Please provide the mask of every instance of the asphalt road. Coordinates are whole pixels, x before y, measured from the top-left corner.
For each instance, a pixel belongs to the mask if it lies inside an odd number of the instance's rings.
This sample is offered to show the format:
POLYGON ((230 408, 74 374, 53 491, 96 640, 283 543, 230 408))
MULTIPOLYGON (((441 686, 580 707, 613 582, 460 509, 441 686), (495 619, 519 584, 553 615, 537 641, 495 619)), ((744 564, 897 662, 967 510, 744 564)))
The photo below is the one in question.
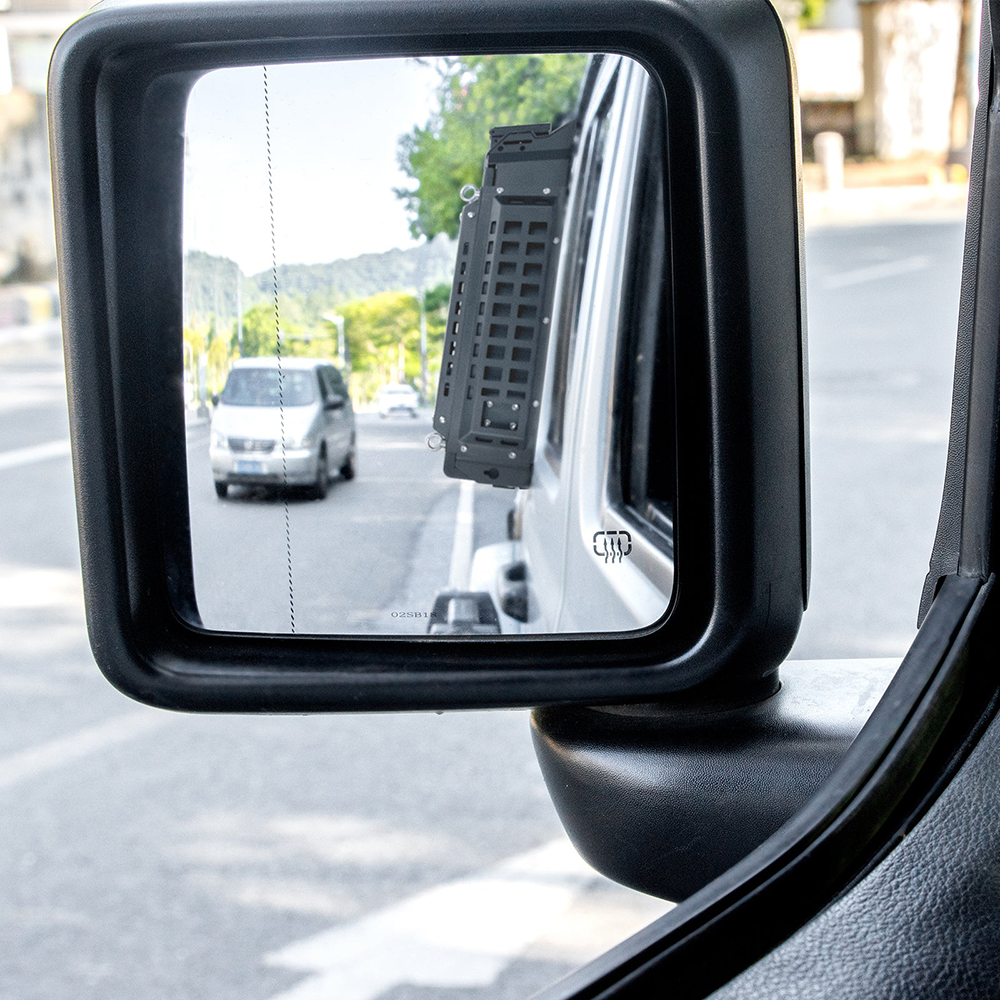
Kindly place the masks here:
MULTIPOLYGON (((641 926, 665 905, 611 885, 587 870, 567 848, 534 761, 524 712, 281 718, 190 717, 145 710, 120 696, 97 674, 84 634, 62 375, 58 357, 45 353, 0 361, 0 942, 0 996, 26 1000, 105 1000, 110 997, 232 1000, 523 997, 641 926)), ((939 503, 946 441, 962 229, 955 221, 818 229, 808 240, 813 482, 813 598, 795 651, 800 657, 901 656, 910 640, 939 503)), ((408 554, 420 550, 421 522, 448 518, 455 487, 423 479, 422 422, 368 422, 355 482, 334 484, 327 501, 295 501, 293 542, 305 561, 320 527, 333 522, 328 551, 314 554, 335 580, 364 580, 348 610, 361 626, 408 597, 408 554), (375 570, 341 538, 344 523, 377 534, 388 565, 375 570), (389 476, 408 483, 406 504, 381 503, 389 476)), ((206 514, 204 544, 230 554, 211 521, 223 515, 249 537, 259 537, 258 519, 281 516, 281 502, 247 498, 218 503, 205 479, 192 503, 206 514)), ((203 614, 238 615, 236 580, 224 572, 217 586, 204 586, 203 614)), ((503 505, 494 496, 482 500, 480 541, 497 529, 503 505)), ((304 614, 326 615, 319 592, 301 605, 304 614)), ((269 605, 284 615, 280 593, 269 605)), ((202 451, 195 428, 191 455, 202 451)))
MULTIPOLYGON (((351 482, 335 478, 325 500, 310 499, 303 490, 267 491, 257 488, 231 488, 226 499, 216 497, 208 456, 208 426, 201 423, 188 431, 188 469, 196 595, 203 624, 208 628, 266 632, 290 632, 311 633, 425 633, 427 621, 401 615, 431 612, 434 594, 449 587, 460 483, 442 474, 442 453, 429 450, 425 440, 431 431, 431 411, 421 411, 417 419, 360 414, 356 417, 357 475, 351 482)), ((471 549, 503 540, 514 492, 475 486, 471 549)))
POLYGON ((806 235, 811 433, 812 565, 810 604, 791 657, 795 658, 900 656, 908 647, 916 631, 916 615, 933 540, 941 498, 948 437, 964 224, 957 221, 915 221, 906 223, 822 228, 806 235))

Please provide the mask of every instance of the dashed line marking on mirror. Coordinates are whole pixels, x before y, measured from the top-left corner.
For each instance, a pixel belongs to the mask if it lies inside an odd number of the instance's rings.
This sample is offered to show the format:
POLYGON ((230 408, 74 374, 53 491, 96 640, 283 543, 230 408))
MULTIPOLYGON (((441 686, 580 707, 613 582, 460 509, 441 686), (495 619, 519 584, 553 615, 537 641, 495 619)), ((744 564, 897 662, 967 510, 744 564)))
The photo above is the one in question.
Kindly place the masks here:
POLYGON ((0 470, 17 468, 53 459, 66 457, 70 456, 70 442, 68 438, 37 445, 29 446, 11 450, 0 453, 0 470))
POLYGON ((927 255, 917 255, 909 257, 867 266, 824 277, 819 282, 820 286, 826 290, 835 290, 851 286, 898 276, 929 268, 933 259, 927 255))
POLYGON ((171 717, 165 713, 147 709, 113 717, 104 722, 78 730, 70 734, 0 758, 0 790, 9 788, 23 781, 77 761, 89 755, 106 750, 145 735, 164 724, 171 717))

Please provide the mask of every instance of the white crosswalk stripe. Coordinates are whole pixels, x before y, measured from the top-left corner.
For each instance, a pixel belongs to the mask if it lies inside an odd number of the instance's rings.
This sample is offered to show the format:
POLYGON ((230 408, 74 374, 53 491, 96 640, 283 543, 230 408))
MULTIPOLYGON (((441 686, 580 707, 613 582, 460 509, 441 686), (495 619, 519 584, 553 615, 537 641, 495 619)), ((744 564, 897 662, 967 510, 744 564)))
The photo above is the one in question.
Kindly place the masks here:
POLYGON ((313 974, 272 1000, 373 1000, 392 987, 405 983, 425 987, 486 987, 493 983, 506 966, 569 909, 580 892, 598 875, 578 856, 568 841, 560 839, 515 857, 474 876, 439 885, 368 916, 292 944, 266 956, 265 964, 313 974))

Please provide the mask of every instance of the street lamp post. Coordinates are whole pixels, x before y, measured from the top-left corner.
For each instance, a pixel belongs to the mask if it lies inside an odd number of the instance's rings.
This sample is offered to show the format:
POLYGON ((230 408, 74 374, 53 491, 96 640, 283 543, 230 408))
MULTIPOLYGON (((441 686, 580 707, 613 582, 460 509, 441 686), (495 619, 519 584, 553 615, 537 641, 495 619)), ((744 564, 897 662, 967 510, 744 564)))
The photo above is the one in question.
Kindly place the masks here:
POLYGON ((243 350, 243 326, 242 303, 241 291, 242 277, 242 272, 237 265, 236 278, 236 303, 237 325, 237 336, 238 354, 241 359, 244 355, 243 350))
POLYGON ((323 313, 323 319, 333 324, 337 331, 337 347, 338 357, 342 369, 346 371, 347 367, 345 356, 345 320, 343 316, 335 313, 323 313))
POLYGON ((428 380, 427 357, 427 336, 426 295, 425 289, 421 288, 419 295, 420 319, 419 329, 420 335, 419 343, 420 353, 421 393, 423 405, 428 405, 428 380))

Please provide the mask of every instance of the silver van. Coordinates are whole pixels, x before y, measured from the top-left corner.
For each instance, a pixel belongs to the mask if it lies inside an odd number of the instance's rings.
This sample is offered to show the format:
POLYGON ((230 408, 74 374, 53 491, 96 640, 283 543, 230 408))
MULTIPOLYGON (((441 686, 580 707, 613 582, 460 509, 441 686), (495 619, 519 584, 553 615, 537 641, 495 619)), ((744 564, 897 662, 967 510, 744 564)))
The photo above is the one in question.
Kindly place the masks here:
POLYGON ((325 360, 283 357, 280 362, 274 357, 240 359, 234 363, 211 420, 210 457, 216 492, 220 498, 226 497, 230 486, 305 486, 318 498, 326 497, 330 476, 337 471, 345 481, 354 478, 356 463, 356 438, 354 412, 346 386, 339 371, 325 360))

